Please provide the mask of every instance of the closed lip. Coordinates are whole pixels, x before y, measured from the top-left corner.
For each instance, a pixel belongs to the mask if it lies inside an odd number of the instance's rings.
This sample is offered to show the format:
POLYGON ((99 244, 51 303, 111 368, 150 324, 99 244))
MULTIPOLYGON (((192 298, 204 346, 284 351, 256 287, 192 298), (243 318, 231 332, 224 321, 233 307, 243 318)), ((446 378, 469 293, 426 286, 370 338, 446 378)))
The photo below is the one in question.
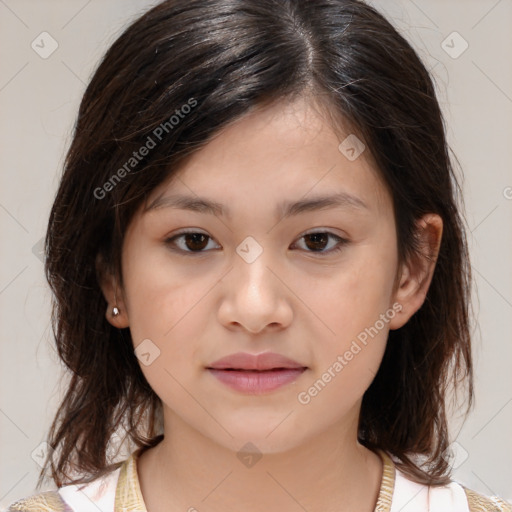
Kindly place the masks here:
POLYGON ((219 359, 210 365, 206 367, 207 369, 222 370, 260 370, 260 371, 276 369, 305 369, 306 367, 298 362, 279 354, 271 352, 267 352, 258 354, 254 354, 242 352, 238 352, 219 359))

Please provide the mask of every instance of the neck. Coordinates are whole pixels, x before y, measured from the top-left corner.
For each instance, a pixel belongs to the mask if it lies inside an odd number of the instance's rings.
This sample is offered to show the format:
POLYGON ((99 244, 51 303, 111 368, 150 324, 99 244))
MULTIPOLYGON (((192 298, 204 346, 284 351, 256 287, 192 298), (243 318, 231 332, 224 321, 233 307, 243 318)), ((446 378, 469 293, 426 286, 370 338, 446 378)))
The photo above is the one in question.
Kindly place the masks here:
MULTIPOLYGON (((248 512, 270 512, 303 508, 309 512, 338 512, 353 510, 373 512, 378 495, 382 476, 382 462, 378 456, 357 442, 357 421, 335 425, 328 431, 321 432, 292 449, 277 453, 261 453, 257 450, 227 448, 200 433, 167 410, 164 414, 165 437, 157 446, 144 452, 139 458, 138 469, 141 490, 149 512, 202 509, 217 512, 242 509, 248 512)), ((240 441, 240 448, 246 444, 240 441)))

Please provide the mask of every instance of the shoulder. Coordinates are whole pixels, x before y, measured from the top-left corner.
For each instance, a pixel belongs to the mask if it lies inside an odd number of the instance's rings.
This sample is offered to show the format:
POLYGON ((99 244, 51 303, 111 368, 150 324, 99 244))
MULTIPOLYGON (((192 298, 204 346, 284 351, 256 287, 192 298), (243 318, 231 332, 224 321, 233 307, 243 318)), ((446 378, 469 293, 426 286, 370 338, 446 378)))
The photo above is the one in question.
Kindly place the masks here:
POLYGON ((72 512, 68 505, 64 501, 57 491, 49 491, 19 500, 9 506, 7 512, 72 512))
POLYGON ((89 511, 114 512, 115 499, 117 482, 121 468, 118 468, 103 476, 97 478, 88 483, 80 484, 67 485, 55 490, 43 492, 17 501, 9 506, 6 512, 76 512, 89 511))
POLYGON ((487 496, 474 491, 455 481, 443 486, 428 486, 412 481, 396 467, 395 482, 391 512, 415 512, 419 510, 433 512, 512 512, 512 505, 501 498, 487 496))
POLYGON ((512 504, 498 497, 483 495, 461 485, 466 495, 470 512, 512 512, 512 504))

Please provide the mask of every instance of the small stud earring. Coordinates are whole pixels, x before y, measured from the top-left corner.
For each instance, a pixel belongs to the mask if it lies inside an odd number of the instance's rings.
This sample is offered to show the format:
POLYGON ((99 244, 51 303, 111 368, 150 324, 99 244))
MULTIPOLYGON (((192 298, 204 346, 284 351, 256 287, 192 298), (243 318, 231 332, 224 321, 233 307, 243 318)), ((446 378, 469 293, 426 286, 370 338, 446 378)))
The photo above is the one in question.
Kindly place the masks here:
POLYGON ((112 308, 112 316, 115 317, 119 316, 120 312, 117 306, 116 289, 117 288, 114 282, 114 301, 116 305, 112 308))

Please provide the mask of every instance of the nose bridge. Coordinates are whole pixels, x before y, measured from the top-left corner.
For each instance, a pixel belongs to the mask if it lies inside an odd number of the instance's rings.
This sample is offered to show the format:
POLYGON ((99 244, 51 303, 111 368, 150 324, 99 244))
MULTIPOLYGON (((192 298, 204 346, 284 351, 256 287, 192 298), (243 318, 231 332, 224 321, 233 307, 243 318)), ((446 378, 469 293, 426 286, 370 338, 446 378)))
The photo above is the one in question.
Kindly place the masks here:
POLYGON ((267 267, 271 264, 270 249, 264 246, 264 242, 260 243, 253 236, 247 236, 236 248, 237 257, 235 259, 235 272, 237 277, 235 279, 237 287, 242 287, 251 295, 268 292, 268 287, 272 288, 276 283, 270 282, 275 278, 267 267))

